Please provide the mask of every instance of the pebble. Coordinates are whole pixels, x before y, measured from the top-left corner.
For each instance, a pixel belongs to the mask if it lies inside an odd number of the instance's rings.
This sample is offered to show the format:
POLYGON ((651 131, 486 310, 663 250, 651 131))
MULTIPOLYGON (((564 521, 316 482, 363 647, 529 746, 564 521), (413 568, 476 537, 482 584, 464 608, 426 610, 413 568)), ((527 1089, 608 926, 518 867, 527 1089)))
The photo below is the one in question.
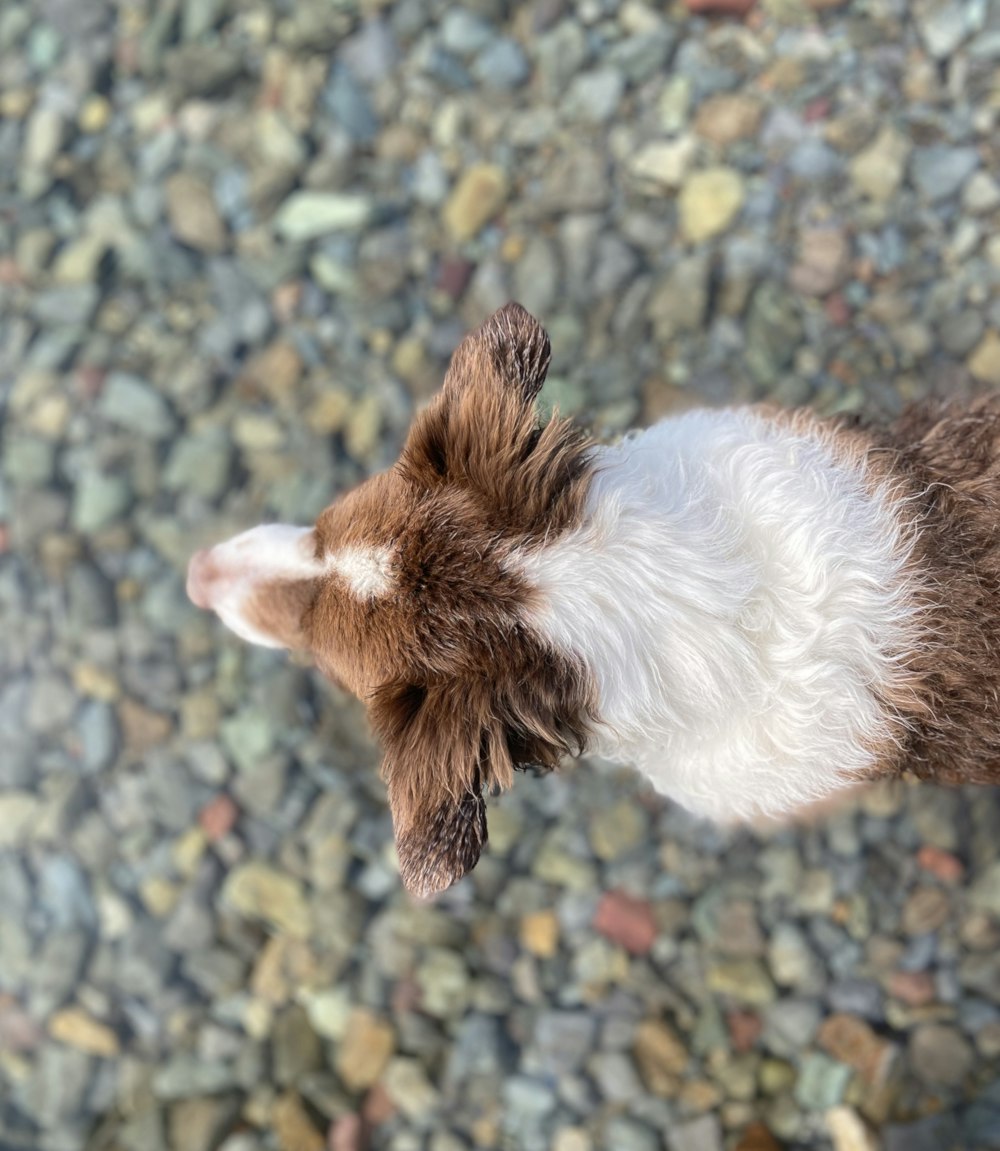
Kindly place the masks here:
POLYGON ((274 228, 281 238, 294 243, 303 243, 336 233, 360 231, 372 218, 374 205, 368 197, 358 194, 310 191, 296 191, 283 202, 274 216, 274 228))
POLYGON ((975 1056, 970 1045, 954 1027, 938 1024, 929 1024, 920 1027, 912 1033, 909 1048, 909 1056, 915 1072, 922 1082, 930 1086, 960 1086, 966 1079, 973 1066, 975 1056))
POLYGON ((978 166, 980 161, 978 151, 971 147, 952 147, 944 145, 932 145, 914 150, 910 163, 911 176, 918 191, 928 202, 937 202, 956 194, 978 166))
POLYGON ((227 876, 221 894, 222 900, 238 914, 254 919, 258 919, 298 938, 307 934, 310 926, 310 914, 301 886, 297 880, 270 867, 262 862, 252 861, 238 867, 227 876))
POLYGON ((698 243, 714 237, 726 230, 735 219, 745 200, 745 189, 742 176, 733 168, 717 167, 694 172, 685 180, 678 197, 679 220, 682 237, 689 243, 698 243))
POLYGON ((351 1092, 358 1092, 370 1087, 379 1080, 389 1061, 395 1053, 396 1042, 394 1032, 391 1026, 364 1009, 355 1009, 351 1013, 336 1054, 335 1069, 341 1081, 351 1092))
POLYGON ((166 185, 166 201, 168 218, 172 232, 178 240, 196 250, 206 254, 219 254, 226 248, 228 240, 227 230, 219 213, 210 187, 191 173, 179 172, 169 178, 166 185))
POLYGON ((502 169, 494 165, 480 164, 469 168, 462 174, 449 196, 442 210, 442 220, 446 230, 453 241, 460 243, 471 239, 478 234, 485 224, 494 218, 507 201, 509 186, 507 177, 502 169))
POLYGON ((641 148, 629 161, 629 169, 643 190, 652 192, 681 187, 697 151, 697 144, 691 135, 684 135, 673 141, 652 143, 641 148))
POLYGON ((976 379, 994 386, 1000 387, 1000 331, 989 330, 968 357, 967 364, 970 372, 976 379))

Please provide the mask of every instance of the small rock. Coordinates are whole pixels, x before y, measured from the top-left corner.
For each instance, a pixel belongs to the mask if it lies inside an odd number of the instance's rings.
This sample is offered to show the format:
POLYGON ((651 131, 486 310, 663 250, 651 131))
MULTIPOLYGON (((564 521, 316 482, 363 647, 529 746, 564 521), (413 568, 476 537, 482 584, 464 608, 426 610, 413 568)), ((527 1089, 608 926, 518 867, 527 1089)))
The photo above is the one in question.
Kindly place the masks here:
POLYGON ((334 1064, 335 1069, 344 1086, 353 1092, 360 1092, 368 1088, 379 1079, 395 1051, 396 1043, 393 1028, 387 1023, 363 1008, 356 1008, 350 1015, 346 1031, 337 1051, 334 1064))
POLYGON ((524 84, 530 76, 530 66, 524 52, 515 41, 505 38, 493 38, 493 42, 481 52, 472 67, 472 74, 486 90, 505 91, 517 88, 524 84))
POLYGON ((827 295, 840 285, 846 277, 850 247, 845 233, 840 228, 823 227, 806 229, 799 235, 797 264, 790 271, 790 283, 794 289, 806 295, 821 296, 827 295))
POLYGON ((104 473, 87 471, 79 479, 74 487, 71 517, 74 529, 85 536, 97 531, 118 519, 129 507, 132 501, 132 493, 126 479, 119 475, 109 475, 104 473))
POLYGON ((66 1008, 52 1016, 49 1022, 49 1034, 57 1041, 92 1055, 108 1058, 116 1056, 120 1050, 120 1045, 115 1032, 80 1008, 66 1008))
POLYGON ((280 1151, 327 1151, 327 1141, 313 1123, 300 1096, 295 1092, 290 1091, 276 1100, 271 1112, 271 1121, 280 1151))
POLYGON ((855 1069, 869 1085, 882 1081, 893 1054, 893 1047, 888 1041, 878 1036, 864 1020, 842 1013, 829 1016, 822 1024, 817 1039, 817 1044, 839 1061, 855 1069))
POLYGON ((239 914, 252 919, 258 919, 292 936, 303 937, 308 934, 310 925, 309 909, 299 881, 288 874, 280 872, 260 861, 252 861, 237 868, 228 875, 222 889, 221 900, 239 914))
POLYGON ((367 225, 373 215, 373 204, 366 196, 358 194, 310 191, 295 191, 283 202, 274 217, 274 227, 279 237, 292 242, 305 242, 333 233, 359 231, 367 225))
POLYGON ((902 183, 911 146, 908 140, 888 126, 882 129, 870 145, 856 155, 850 164, 850 175, 855 188, 864 195, 879 203, 886 203, 896 195, 902 183))
POLYGON ((440 1098, 438 1091, 430 1082, 420 1061, 416 1059, 397 1057, 390 1061, 383 1076, 383 1082, 387 1093, 402 1113, 412 1120, 420 1121, 424 1119, 439 1106, 440 1098))
POLYGON ((951 910, 949 897, 944 891, 934 887, 924 887, 916 890, 908 897, 902 912, 902 930, 909 935, 921 935, 939 930, 948 920, 951 910))
POLYGON ((852 1074, 851 1068, 820 1054, 810 1053, 804 1057, 794 1091, 795 1101, 806 1111, 826 1111, 836 1106, 841 1102, 852 1074))
POLYGON ((706 984, 711 991, 734 1001, 751 1005, 765 1005, 774 1000, 776 994, 774 985, 761 964, 753 959, 729 959, 714 961, 707 967, 706 984))
POLYGON ((104 417, 122 427, 148 437, 158 439, 169 436, 176 428, 176 421, 166 400, 150 383, 138 376, 124 372, 117 371, 109 374, 105 381, 99 403, 99 410, 104 417))
POLYGON ((856 1111, 847 1106, 839 1106, 829 1110, 826 1115, 826 1123, 835 1151, 879 1151, 878 1141, 856 1111))
POLYGON ((985 334, 980 342, 968 358, 967 365, 971 374, 977 379, 1000 388, 1000 332, 990 330, 985 334))
POLYGON ((698 135, 723 148, 755 134, 760 124, 762 109, 758 101, 745 94, 720 93, 710 97, 699 108, 694 121, 694 128, 698 135))
POLYGON ((971 177, 963 189, 962 204, 964 210, 975 215, 985 215, 990 213, 1000 206, 1000 183, 989 173, 982 171, 977 171, 971 177))
POLYGON ((722 1151, 723 1145, 718 1119, 713 1115, 704 1115, 697 1119, 683 1124, 674 1125, 667 1140, 670 1151, 722 1151))
POLYGON ((978 151, 972 147, 953 147, 945 145, 932 145, 916 149, 912 156, 910 168, 912 178, 917 189, 923 198, 931 202, 937 202, 956 194, 979 165, 980 159, 978 151))
POLYGON ((681 234, 689 243, 698 243, 711 238, 725 231, 735 219, 744 202, 745 192, 742 176, 732 168, 718 167, 695 172, 685 182, 678 196, 681 234))
POLYGON ((629 160, 629 171, 644 191, 653 192, 678 188, 683 184, 697 150, 696 143, 692 135, 682 135, 674 141, 649 143, 642 148, 629 160))
POLYGON ((623 947, 633 955, 646 955, 652 947, 658 932, 651 905, 646 901, 633 898, 620 891, 609 891, 602 896, 594 917, 592 926, 599 934, 623 947))
POLYGON ((896 971, 890 975, 886 985, 890 995, 911 1007, 921 1007, 933 1002, 937 996, 934 978, 929 972, 919 971, 896 971))
POLYGON ((218 254, 225 250, 228 242, 228 233, 216 206, 211 189, 197 177, 187 172, 179 172, 171 176, 166 185, 167 214, 171 229, 177 239, 198 251, 208 254, 218 254))
POLYGON ((564 98, 562 107, 568 118, 592 124, 607 124, 618 109, 625 90, 625 78, 619 70, 610 68, 600 68, 576 76, 564 98))
POLYGON ((592 817, 590 825, 590 840, 596 856, 605 862, 614 860, 626 854, 644 842, 648 833, 648 822, 640 806, 632 800, 624 800, 612 806, 601 809, 592 817))
POLYGON ((633 1057, 646 1087, 655 1095, 662 1097, 671 1097, 677 1093, 680 1080, 690 1061, 690 1054, 687 1044, 664 1022, 657 1020, 642 1021, 636 1031, 633 1048, 633 1057))
POLYGON ((928 1086, 959 1087, 967 1080, 975 1065, 975 1057, 972 1047, 956 1028, 940 1024, 930 1024, 919 1027, 911 1035, 909 1045, 910 1061, 917 1076, 928 1086))
POLYGON ((557 953, 559 940, 559 924, 555 913, 549 909, 524 915, 520 922, 519 936, 522 947, 529 953, 539 958, 550 958, 557 953))
POLYGON ((454 241, 463 242, 472 238, 499 212, 506 202, 509 189, 508 179, 502 169, 494 165, 480 164, 467 169, 460 178, 444 206, 442 216, 444 226, 454 241))

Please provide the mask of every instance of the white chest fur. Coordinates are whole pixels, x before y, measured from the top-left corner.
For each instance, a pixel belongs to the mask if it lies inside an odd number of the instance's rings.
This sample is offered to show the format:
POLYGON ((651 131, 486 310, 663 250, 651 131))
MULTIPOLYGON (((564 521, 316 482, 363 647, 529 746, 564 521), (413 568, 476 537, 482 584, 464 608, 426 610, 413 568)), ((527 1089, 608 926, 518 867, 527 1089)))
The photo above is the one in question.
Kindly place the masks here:
POLYGON ((584 524, 553 544, 521 558, 525 574, 541 593, 530 622, 555 646, 583 658, 598 686, 600 720, 594 751, 634 763, 664 793, 694 812, 720 820, 785 813, 824 797, 870 770, 899 726, 883 700, 903 673, 906 654, 919 639, 906 539, 894 513, 891 486, 865 475, 863 462, 838 449, 831 435, 744 410, 694 412, 661 423, 614 447, 601 448, 584 524))

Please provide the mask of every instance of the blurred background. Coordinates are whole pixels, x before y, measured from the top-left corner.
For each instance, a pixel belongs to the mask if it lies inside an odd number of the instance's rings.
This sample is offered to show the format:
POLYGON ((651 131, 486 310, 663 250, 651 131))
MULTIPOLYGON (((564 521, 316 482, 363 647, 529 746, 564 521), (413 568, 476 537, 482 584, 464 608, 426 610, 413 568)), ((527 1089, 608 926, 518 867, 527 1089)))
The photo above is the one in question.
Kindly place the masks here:
POLYGON ((247 648, 184 600, 183 567, 194 548, 268 519, 308 522, 333 496, 394 459, 414 409, 432 393, 461 334, 513 295, 545 321, 555 353, 544 399, 610 433, 688 405, 761 399, 879 413, 925 395, 1000 383, 1000 5, 994 0, 715 0, 542 0, 451 5, 429 0, 6 0, 0 6, 0 1109, 1 1151, 461 1151, 480 1147, 522 1151, 938 1151, 1000 1147, 1000 795, 900 785, 871 788, 844 812, 802 830, 720 834, 667 807, 629 774, 584 765, 545 781, 526 778, 491 807, 489 851, 471 877, 430 906, 415 906, 400 889, 377 760, 360 708, 281 655, 247 648))

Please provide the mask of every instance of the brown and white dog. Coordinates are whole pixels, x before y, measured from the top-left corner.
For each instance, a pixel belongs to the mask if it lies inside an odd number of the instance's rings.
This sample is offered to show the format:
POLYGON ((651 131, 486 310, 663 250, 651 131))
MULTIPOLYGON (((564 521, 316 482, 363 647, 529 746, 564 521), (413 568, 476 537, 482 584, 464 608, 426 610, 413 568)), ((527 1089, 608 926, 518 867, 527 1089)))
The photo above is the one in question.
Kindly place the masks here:
POLYGON ((1000 397, 981 398, 947 409, 915 409, 887 427, 866 430, 842 420, 754 407, 690 411, 606 447, 558 415, 540 427, 534 403, 549 365, 549 341, 542 327, 517 304, 508 304, 459 345, 438 396, 416 419, 397 463, 326 508, 312 528, 264 525, 192 557, 187 583, 191 598, 252 643, 309 651, 321 672, 362 698, 385 752, 384 769, 403 882, 419 896, 444 889, 476 864, 487 837, 484 792, 509 787, 516 768, 555 765, 586 750, 635 764, 659 790, 694 812, 720 821, 793 813, 864 780, 905 771, 947 782, 1000 782, 1000 397))

